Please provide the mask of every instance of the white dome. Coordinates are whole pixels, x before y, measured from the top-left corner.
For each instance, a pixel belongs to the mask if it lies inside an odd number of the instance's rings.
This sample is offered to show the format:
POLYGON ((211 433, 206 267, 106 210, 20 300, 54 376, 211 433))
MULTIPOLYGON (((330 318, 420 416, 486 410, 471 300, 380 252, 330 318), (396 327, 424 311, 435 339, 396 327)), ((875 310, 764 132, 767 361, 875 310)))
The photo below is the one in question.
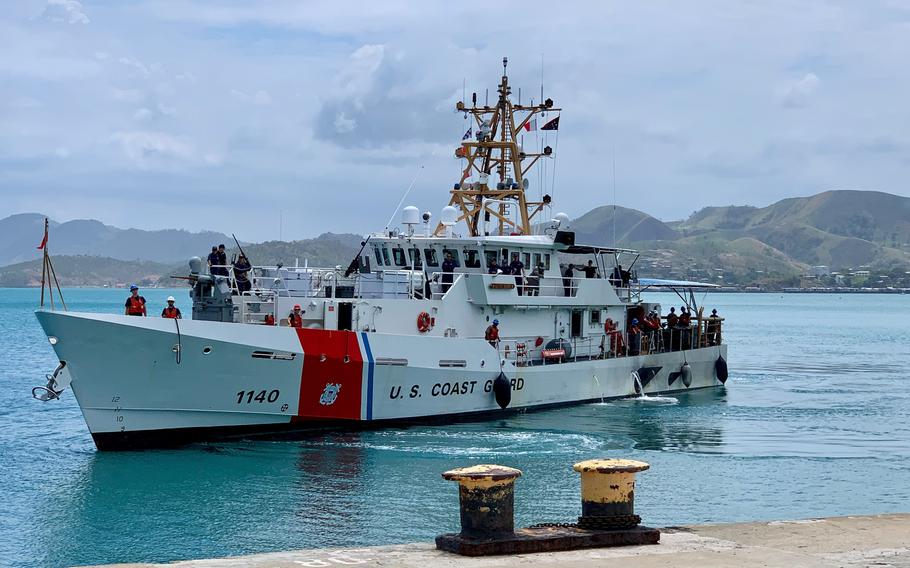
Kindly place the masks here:
POLYGON ((405 225, 415 225, 420 223, 420 212, 418 208, 414 206, 407 206, 402 209, 401 223, 405 225))
POLYGON ((559 212, 554 216, 553 220, 559 222, 559 229, 566 229, 570 222, 570 218, 567 214, 563 212, 559 212))
POLYGON ((441 224, 445 226, 450 226, 455 225, 457 218, 458 214, 458 210, 454 207, 450 205, 443 208, 441 212, 440 219, 441 224))

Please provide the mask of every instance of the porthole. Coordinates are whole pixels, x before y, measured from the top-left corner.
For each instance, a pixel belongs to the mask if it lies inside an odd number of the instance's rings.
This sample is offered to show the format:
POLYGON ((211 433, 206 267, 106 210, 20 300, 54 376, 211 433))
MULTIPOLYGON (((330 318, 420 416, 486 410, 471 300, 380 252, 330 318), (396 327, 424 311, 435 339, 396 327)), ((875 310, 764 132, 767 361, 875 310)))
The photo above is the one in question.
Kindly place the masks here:
POLYGON ((202 349, 202 353, 205 355, 207 355, 211 353, 213 349, 211 346, 206 346, 202 349))

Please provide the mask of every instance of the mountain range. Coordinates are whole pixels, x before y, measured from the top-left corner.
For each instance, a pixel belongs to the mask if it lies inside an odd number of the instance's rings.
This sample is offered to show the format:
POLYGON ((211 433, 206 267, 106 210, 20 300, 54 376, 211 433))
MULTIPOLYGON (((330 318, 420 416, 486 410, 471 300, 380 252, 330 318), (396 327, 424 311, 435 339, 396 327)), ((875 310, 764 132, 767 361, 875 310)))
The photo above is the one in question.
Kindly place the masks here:
MULTIPOLYGON (((596 207, 571 222, 578 243, 609 244, 643 251, 638 271, 649 276, 709 279, 735 284, 792 285, 813 266, 825 265, 834 271, 864 270, 901 274, 910 269, 910 198, 872 191, 830 191, 807 197, 785 199, 766 207, 732 206, 703 208, 684 220, 666 222, 634 209, 610 206, 596 207)), ((232 238, 217 232, 193 233, 181 230, 148 231, 116 228, 94 220, 80 220, 51 224, 51 248, 62 285, 119 284, 130 281, 154 282, 171 274, 184 273, 188 257, 205 255, 213 243, 233 244, 232 238)), ((43 229, 44 215, 22 214, 0 219, 0 286, 29 286, 40 282, 40 259, 36 250, 43 229)), ((327 233, 312 239, 242 244, 253 264, 308 262, 312 265, 347 265, 361 243, 361 235, 327 233)))

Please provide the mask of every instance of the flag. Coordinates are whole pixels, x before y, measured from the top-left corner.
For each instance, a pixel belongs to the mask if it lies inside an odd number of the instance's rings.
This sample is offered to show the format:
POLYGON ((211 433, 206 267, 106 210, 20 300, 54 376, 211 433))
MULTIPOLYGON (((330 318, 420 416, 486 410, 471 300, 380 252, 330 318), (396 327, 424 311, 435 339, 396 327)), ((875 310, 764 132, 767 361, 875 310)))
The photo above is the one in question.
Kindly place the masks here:
POLYGON ((462 138, 462 140, 466 140, 470 138, 472 134, 472 127, 469 127, 469 128, 465 133, 462 138))
POLYGON ((559 115, 557 117, 549 121, 542 126, 540 130, 558 130, 559 120, 559 115))
POLYGON ((537 130, 537 123, 536 119, 533 119, 526 122, 523 127, 526 131, 533 131, 537 130))
POLYGON ((48 240, 48 233, 47 226, 45 226, 45 230, 43 238, 40 244, 36 249, 41 250, 45 248, 48 240))

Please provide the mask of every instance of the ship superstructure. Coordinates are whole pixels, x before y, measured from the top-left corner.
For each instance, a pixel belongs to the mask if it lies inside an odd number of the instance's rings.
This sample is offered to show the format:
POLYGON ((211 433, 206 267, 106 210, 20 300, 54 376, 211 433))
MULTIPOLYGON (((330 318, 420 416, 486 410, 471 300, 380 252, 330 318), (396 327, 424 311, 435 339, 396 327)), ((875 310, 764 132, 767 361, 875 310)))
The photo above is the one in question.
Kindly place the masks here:
MULTIPOLYGON (((230 265, 226 275, 212 275, 198 258, 190 261, 192 320, 178 320, 38 310, 37 316, 61 362, 41 396, 53 399, 70 385, 99 449, 150 447, 233 436, 272 435, 320 427, 349 427, 498 416, 504 412, 722 385, 727 378, 726 347, 721 340, 720 321, 704 319, 692 296, 680 295, 694 311, 691 325, 647 328, 662 306, 642 300, 632 267, 638 254, 633 250, 576 243, 566 214, 550 215, 551 197, 527 200, 527 172, 541 160, 553 159, 549 145, 527 153, 519 141, 531 124, 558 125, 559 111, 548 98, 536 105, 512 104, 505 60, 495 105, 459 102, 456 108, 473 122, 455 153, 465 167, 438 219, 410 205, 401 211, 401 226, 366 236, 357 257, 346 267, 255 267, 242 284, 230 265), (289 327, 288 314, 299 304, 302 327, 289 327), (495 320, 499 338, 489 335, 495 320)), ((709 285, 687 282, 653 281, 680 291, 709 285)))

